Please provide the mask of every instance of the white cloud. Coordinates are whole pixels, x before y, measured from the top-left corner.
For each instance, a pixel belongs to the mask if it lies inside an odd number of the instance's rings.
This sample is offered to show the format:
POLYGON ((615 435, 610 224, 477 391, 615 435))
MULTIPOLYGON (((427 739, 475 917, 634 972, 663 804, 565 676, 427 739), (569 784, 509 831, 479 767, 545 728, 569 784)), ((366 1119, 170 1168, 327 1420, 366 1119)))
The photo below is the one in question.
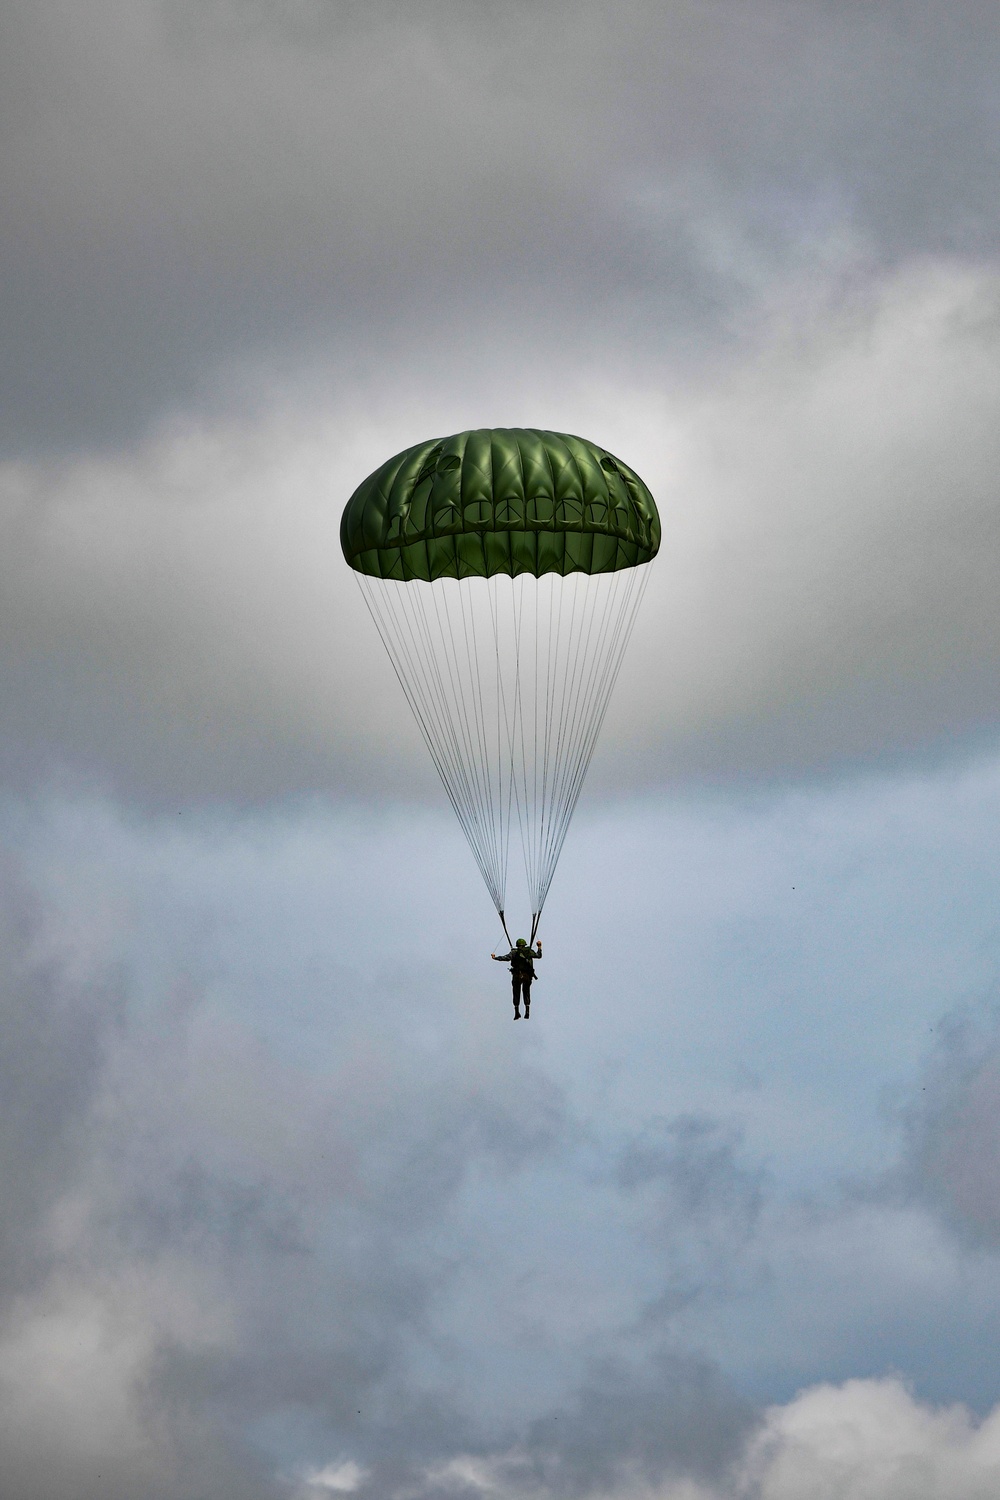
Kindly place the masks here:
POLYGON ((163 1341, 181 1340, 189 1350, 207 1353, 224 1346, 231 1332, 224 1290, 168 1256, 157 1268, 118 1265, 114 1272, 85 1271, 79 1266, 56 1275, 36 1297, 22 1299, 7 1312, 0 1335, 0 1446, 4 1452, 4 1493, 26 1500, 47 1494, 171 1497, 178 1493, 176 1465, 184 1447, 200 1449, 198 1460, 206 1474, 214 1469, 216 1438, 202 1423, 176 1423, 166 1404, 149 1399, 163 1341))
POLYGON ((743 1458, 732 1493, 761 1500, 915 1500, 991 1500, 1000 1490, 1000 1407, 979 1423, 963 1406, 933 1407, 919 1402, 896 1377, 879 1380, 852 1380, 838 1386, 820 1385, 802 1393, 786 1406, 772 1408, 743 1458))
POLYGON ((358 1489, 365 1481, 369 1471, 353 1460, 343 1459, 326 1465, 322 1469, 307 1470, 303 1476, 302 1487, 297 1492, 297 1500, 322 1500, 323 1496, 331 1494, 349 1494, 358 1489))
POLYGON ((395 722, 363 688, 379 644, 359 629, 368 619, 339 552, 339 517, 364 442, 322 422, 309 432, 287 428, 279 419, 257 428, 173 431, 137 454, 50 469, 10 468, 2 475, 1 528, 7 544, 0 607, 5 643, 1 671, 21 707, 22 740, 7 743, 7 753, 32 755, 41 740, 51 748, 51 759, 165 795, 201 779, 203 791, 280 790, 288 774, 269 775, 267 765, 284 754, 313 764, 305 779, 323 782, 322 761, 338 753, 349 762, 367 734, 390 742, 395 722), (366 703, 363 731, 357 709, 366 703))
MULTIPOLYGON (((508 1026, 504 997, 468 978, 481 956, 472 892, 442 960, 439 879, 395 909, 382 903, 388 859, 405 891, 420 863, 421 828, 377 837, 353 814, 258 820, 225 832, 221 820, 139 821, 77 807, 34 832, 33 881, 46 903, 30 944, 50 972, 82 940, 81 987, 124 962, 133 980, 103 1011, 99 1069, 65 1130, 81 1153, 26 1219, 39 1272, 0 1332, 0 1373, 24 1471, 48 1486, 75 1464, 95 1473, 121 1454, 119 1493, 190 1498, 169 1476, 174 1453, 202 1477, 227 1432, 269 1444, 263 1462, 299 1484, 351 1478, 343 1462, 372 1468, 357 1490, 394 1493, 393 1462, 435 1466, 437 1488, 495 1487, 506 1495, 622 1492, 649 1496, 663 1472, 688 1475, 664 1496, 767 1500, 794 1462, 826 1462, 815 1407, 776 1408, 768 1418, 769 1445, 745 1450, 729 1492, 718 1473, 739 1449, 750 1413, 726 1384, 774 1390, 863 1370, 901 1368, 939 1396, 991 1400, 990 1368, 968 1369, 995 1336, 995 1264, 957 1243, 921 1205, 843 1202, 828 1158, 813 1159, 812 1210, 781 1209, 782 1149, 822 1152, 802 1135, 850 1134, 866 1090, 816 1114, 816 1097, 839 1072, 855 1077, 862 1047, 898 1071, 914 1026, 926 1038, 925 1002, 910 994, 892 1031, 861 999, 850 1012, 785 1007, 776 1031, 725 1045, 756 1062, 803 1031, 813 1050, 790 1078, 768 1078, 772 1167, 759 1217, 754 1206, 762 1130, 751 1114, 745 1160, 729 1134, 647 1130, 628 1156, 629 1194, 612 1185, 627 1110, 651 1111, 690 1087, 711 1101, 712 1029, 759 1031, 772 996, 745 983, 724 1008, 696 982, 681 1009, 670 1002, 670 971, 711 942, 646 916, 604 956, 623 982, 614 990, 591 960, 632 894, 611 881, 595 921, 582 914, 559 951, 577 950, 577 975, 553 974, 536 1034, 508 1026), (651 1092, 629 1067, 625 1096, 594 1080, 629 1035, 656 1075, 651 1092), (132 893, 121 923, 90 933, 84 897, 116 885, 132 893), (647 927, 659 952, 647 1010, 623 966, 647 927), (643 1313, 676 1279, 678 1253, 693 1297, 650 1329, 643 1313), (674 1359, 639 1367, 642 1338, 704 1352, 711 1365, 674 1359), (51 1410, 64 1413, 59 1448, 38 1436, 51 1410), (529 1454, 518 1466, 496 1450, 514 1434, 529 1454), (676 1069, 688 1026, 702 1048, 676 1069), (603 1352, 622 1361, 598 1379, 591 1361, 603 1352), (589 1056, 580 1035, 596 1018, 600 1033, 589 1056), (577 1107, 561 1104, 551 1078, 559 1076, 577 1107), (820 1434, 803 1446, 801 1410, 820 1434), (861 1039, 842 1014, 867 1016, 861 1039), (608 1028, 608 992, 623 997, 608 1028)), ((815 968, 851 938, 854 955, 904 929, 885 908, 865 913, 870 893, 901 870, 875 862, 847 913, 834 910, 847 854, 869 865, 884 827, 929 829, 924 863, 937 881, 913 916, 913 876, 895 895, 910 921, 954 896, 953 918, 965 932, 973 890, 952 873, 971 845, 993 855, 994 771, 973 799, 944 776, 939 795, 952 829, 906 800, 852 802, 843 788, 814 819, 841 830, 832 878, 814 895, 825 938, 815 968)), ((739 911, 787 954, 768 904, 743 908, 743 878, 788 889, 762 842, 721 841, 715 810, 695 882, 717 932, 739 911)), ((81 998, 47 1008, 36 986, 4 1021, 10 1077, 48 1077, 58 1054, 78 1071, 80 1049, 63 1035, 81 998), (18 1042, 17 1013, 38 1049, 18 1042)), ((655 902, 678 852, 646 806, 636 816, 664 866, 636 865, 655 902)), ((52 1108, 39 1105, 7 1181, 39 1177, 34 1138, 52 1108)), ((812 846, 800 793, 786 815, 802 840, 789 862, 798 866, 812 846)), ((794 947, 810 946, 807 911, 796 911, 794 947)), ((616 845, 607 820, 599 844, 612 871, 616 845)), ((5 1132, 20 1126, 7 1090, 5 1132)), ((244 1495, 238 1477, 211 1491, 244 1495)), ((464 858, 457 841, 445 885, 464 858)), ((10 843, 29 842, 24 820, 10 843)))
MULTIPOLYGON (((630 1472, 626 1457, 621 1482, 610 1489, 599 1487, 583 1492, 597 1500, 993 1500, 1000 1491, 1000 1407, 980 1422, 963 1405, 932 1406, 919 1401, 897 1377, 818 1385, 804 1390, 791 1401, 768 1409, 724 1480, 714 1483, 679 1475, 654 1484, 630 1472)), ((555 1493, 538 1480, 536 1471, 519 1451, 488 1458, 458 1456, 426 1473, 427 1491, 473 1493, 505 1500, 546 1500, 555 1493)))
POLYGON ((846 295, 820 280, 805 301, 789 286, 769 313, 764 339, 707 388, 661 399, 659 431, 649 409, 627 450, 639 472, 650 473, 664 519, 664 545, 625 676, 636 742, 647 745, 649 762, 772 769, 834 763, 844 755, 878 756, 993 724, 1000 639, 993 602, 1000 584, 1000 504, 995 483, 1000 447, 1000 281, 991 270, 928 262, 846 295))
POLYGON ((983 1246, 996 1247, 1000 1238, 1000 1126, 997 1119, 1000 1096, 1000 1026, 995 1006, 965 1007, 946 1017, 937 1030, 937 1044, 921 1080, 902 1116, 906 1131, 904 1182, 918 1200, 933 1206, 961 1236, 983 1246))

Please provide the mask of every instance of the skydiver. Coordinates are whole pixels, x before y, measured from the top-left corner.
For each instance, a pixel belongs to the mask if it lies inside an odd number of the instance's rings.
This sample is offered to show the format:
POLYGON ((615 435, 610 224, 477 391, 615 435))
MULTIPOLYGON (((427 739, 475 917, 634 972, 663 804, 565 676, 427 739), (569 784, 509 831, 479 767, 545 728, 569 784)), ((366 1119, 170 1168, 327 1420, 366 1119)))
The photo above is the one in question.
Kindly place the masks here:
POLYGON ((491 958, 497 961, 510 963, 515 1021, 521 1018, 520 1001, 523 994, 525 1019, 530 1018, 530 994, 531 984, 535 976, 533 960, 542 956, 542 945, 539 939, 536 945, 537 951, 532 950, 525 939, 519 938, 508 954, 501 955, 491 954, 491 958))

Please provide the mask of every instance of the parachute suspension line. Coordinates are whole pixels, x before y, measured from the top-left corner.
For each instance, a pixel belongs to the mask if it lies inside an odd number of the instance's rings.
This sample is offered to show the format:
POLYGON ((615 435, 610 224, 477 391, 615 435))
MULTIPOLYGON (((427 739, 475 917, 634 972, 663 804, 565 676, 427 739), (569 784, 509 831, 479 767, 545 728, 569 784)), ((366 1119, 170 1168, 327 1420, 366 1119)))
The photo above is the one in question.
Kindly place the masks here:
POLYGON ((554 596, 558 593, 555 633, 548 641, 548 674, 553 684, 551 701, 547 708, 543 781, 543 796, 537 830, 536 874, 532 889, 532 906, 537 918, 540 913, 548 883, 546 876, 546 854, 548 828, 557 810, 561 769, 567 733, 567 708, 571 700, 583 633, 577 634, 577 607, 582 603, 584 616, 587 608, 587 593, 593 593, 595 583, 581 591, 574 577, 561 588, 550 587, 550 618, 554 596), (569 621, 563 624, 567 592, 571 595, 569 621))
POLYGON ((531 890, 531 872, 529 862, 531 815, 528 805, 527 770, 525 736, 525 717, 521 690, 522 666, 521 631, 525 575, 511 580, 513 595, 516 599, 514 647, 516 691, 515 697, 519 732, 521 775, 521 781, 518 787, 518 806, 526 879, 531 890))
POLYGON ((604 578, 592 592, 591 607, 586 622, 577 639, 577 648, 573 665, 573 682, 574 696, 566 733, 567 751, 557 768, 558 781, 553 796, 552 818, 544 831, 545 845, 543 858, 547 875, 546 890, 554 867, 551 856, 574 781, 581 748, 586 742, 591 718, 597 709, 594 691, 594 679, 603 655, 609 615, 613 617, 618 598, 621 573, 614 573, 609 583, 604 578), (591 651, 595 619, 603 602, 595 650, 591 651))
POLYGON ((518 825, 532 920, 530 942, 534 942, 543 906, 592 755, 650 571, 644 566, 598 575, 528 574, 402 582, 356 573, 362 592, 427 747, 498 912, 506 937, 505 896, 513 824, 518 825))
POLYGON ((511 821, 511 805, 514 786, 513 757, 500 645, 496 591, 497 581, 496 576, 486 580, 495 654, 497 697, 496 731, 497 735, 497 765, 498 783, 501 788, 500 807, 505 820, 505 830, 503 842, 503 867, 505 876, 508 864, 511 821), (505 758, 501 729, 506 729, 507 753, 505 758), (506 801, 504 805, 503 779, 506 766, 506 801))
MULTIPOLYGON (((556 700, 557 667, 562 626, 562 606, 567 588, 572 586, 560 579, 562 586, 558 589, 560 608, 555 614, 555 628, 553 632, 554 601, 557 591, 556 580, 546 577, 544 585, 548 598, 548 617, 546 635, 546 672, 545 719, 541 755, 542 780, 540 806, 534 829, 536 848, 540 851, 550 787, 550 754, 552 746, 553 727, 556 722, 555 708, 556 700)), ((529 882, 534 918, 538 912, 537 892, 538 884, 537 870, 538 860, 537 854, 534 861, 535 873, 529 882)), ((543 586, 540 579, 539 588, 543 586)))
MULTIPOLYGON (((505 715, 512 767, 521 774, 514 780, 524 857, 535 928, 596 741, 596 735, 627 635, 618 628, 623 619, 630 624, 634 612, 626 606, 638 580, 632 570, 597 579, 550 577, 513 580, 512 628, 515 632, 515 692, 512 712, 501 687, 500 709, 505 715), (535 590, 535 639, 526 651, 522 591, 530 585, 535 590), (548 594, 546 623, 538 591, 544 587, 548 594), (534 679, 526 697, 524 677, 534 667, 534 679), (529 770, 529 744, 535 744, 529 770), (541 804, 537 791, 541 781, 541 804)), ((496 608, 491 604, 495 640, 499 649, 496 608)))
POLYGON ((501 871, 500 888, 504 888, 507 864, 504 831, 505 826, 500 769, 497 776, 495 801, 490 748, 490 725, 485 701, 475 612, 465 590, 459 589, 468 660, 474 662, 473 683, 476 694, 477 730, 483 771, 487 786, 494 859, 497 869, 501 871), (469 648, 470 634, 472 645, 471 652, 469 648))
POLYGON ((581 720, 573 754, 567 757, 562 787, 557 802, 557 812, 547 832, 543 880, 539 895, 543 902, 553 875, 580 792, 595 749, 600 730, 648 579, 648 570, 629 570, 633 575, 623 582, 620 574, 613 575, 614 581, 606 593, 593 664, 585 695, 588 700, 587 712, 581 720), (644 575, 640 580, 634 575, 641 571, 644 575))
MULTIPOLYGON (((461 789, 454 786, 447 760, 447 746, 442 746, 433 719, 433 708, 426 691, 427 685, 418 670, 417 658, 410 649, 393 613, 391 593, 377 594, 366 575, 358 573, 357 577, 364 599, 385 646, 394 670, 417 722, 430 754, 461 825, 466 829, 466 812, 461 800, 461 789), (379 608, 380 600, 386 606, 385 613, 379 608), (396 629, 390 628, 390 618, 396 629)), ((482 872, 489 887, 489 873, 479 860, 482 872)), ((479 859, 474 843, 473 851, 479 859)), ((415 647, 415 639, 409 643, 415 647)))
POLYGON ((419 586, 388 584, 357 573, 362 592, 448 796, 499 913, 504 905, 504 873, 491 858, 480 805, 470 773, 472 768, 463 760, 461 741, 455 727, 455 718, 461 718, 461 699, 449 702, 440 668, 441 650, 435 651, 430 635, 429 622, 419 586))
POLYGON ((598 585, 593 580, 581 590, 573 579, 570 617, 567 629, 563 629, 562 610, 564 606, 565 590, 560 590, 560 608, 557 626, 556 659, 558 663, 558 642, 565 634, 566 644, 565 670, 557 670, 556 677, 562 679, 562 690, 555 720, 555 749, 551 771, 546 767, 549 794, 539 822, 533 905, 535 912, 540 913, 551 877, 548 867, 549 828, 561 804, 566 758, 572 747, 577 720, 582 682, 581 667, 590 643, 593 621, 593 605, 598 585))
MULTIPOLYGON (((444 651, 436 650, 429 612, 415 606, 412 611, 411 631, 422 644, 430 702, 435 706, 435 717, 428 721, 439 730, 443 761, 452 771, 455 789, 466 815, 460 819, 495 902, 502 904, 503 896, 494 866, 490 859, 489 841, 483 824, 481 799, 474 775, 475 768, 465 750, 468 743, 468 726, 461 695, 454 692, 454 674, 452 660, 444 651), (442 657, 447 661, 453 692, 449 695, 442 670, 442 657)), ((401 591, 396 594, 405 614, 407 605, 416 606, 429 601, 419 600, 414 590, 401 591)), ((443 628, 435 597, 433 601, 439 637, 443 640, 443 628)))
MULTIPOLYGON (((490 580, 491 598, 491 610, 499 659, 503 658, 500 675, 501 693, 498 706, 503 715, 507 741, 510 790, 514 800, 530 889, 530 874, 527 869, 531 817, 527 789, 527 747, 525 737, 525 717, 521 691, 522 674, 521 668, 522 619, 524 580, 509 578, 510 593, 507 598, 506 582, 501 583, 499 578, 490 580), (508 639, 500 644, 500 589, 510 607, 505 612, 508 639), (506 667, 506 675, 513 676, 509 706, 502 667, 506 667), (522 773, 518 778, 517 769, 519 759, 522 773)), ((531 727, 536 759, 537 755, 536 725, 532 723, 531 727)))
POLYGON ((624 645, 618 632, 623 618, 627 618, 628 606, 636 581, 634 577, 623 584, 618 578, 607 600, 606 614, 601 622, 601 644, 595 656, 591 687, 591 709, 578 742, 574 762, 567 766, 567 782, 561 816, 553 827, 550 848, 550 870, 554 870, 580 790, 589 765, 621 661, 618 645, 624 645))
MULTIPOLYGON (((478 723, 475 739, 470 714, 470 704, 474 718, 482 704, 480 664, 476 650, 474 659, 468 631, 465 636, 467 674, 460 671, 461 660, 451 615, 451 589, 431 590, 437 619, 440 626, 439 597, 442 602, 448 627, 448 645, 451 653, 446 653, 456 714, 461 721, 470 782, 474 795, 479 835, 494 873, 494 883, 500 898, 499 906, 503 905, 506 872, 500 861, 500 840, 489 767, 489 758, 486 735, 478 723)), ((465 592, 459 582, 458 587, 459 600, 465 620, 465 592)))
MULTIPOLYGON (((582 653, 589 640, 593 617, 593 606, 602 586, 597 582, 592 588, 583 590, 583 600, 577 587, 572 590, 572 611, 567 633, 567 649, 572 663, 564 680, 562 699, 560 707, 552 781, 552 792, 548 813, 549 819, 558 815, 566 764, 572 748, 579 694, 579 677, 582 653), (583 622, 578 627, 576 619, 578 602, 582 604, 583 622), (588 618, 587 604, 591 607, 588 618)), ((546 821, 544 817, 539 834, 541 846, 539 853, 542 860, 547 842, 546 833, 546 821)), ((543 899, 540 884, 536 896, 536 909, 540 909, 543 899)))
MULTIPOLYGON (((538 721, 539 672, 538 667, 539 645, 539 603, 541 590, 536 586, 532 591, 534 600, 535 622, 533 645, 534 659, 533 668, 533 724, 537 727, 538 721)), ((537 826, 538 790, 538 778, 539 760, 536 741, 535 753, 533 759, 532 810, 532 826, 537 826)), ((535 914, 533 911, 533 921, 531 941, 534 942, 535 914)))
MULTIPOLYGON (((469 682, 464 681, 449 600, 451 591, 433 590, 433 601, 442 637, 441 616, 442 607, 447 622, 449 651, 446 655, 453 702, 458 707, 467 764, 470 770, 480 835, 487 852, 491 869, 497 870, 498 848, 492 798, 482 737, 477 712, 478 671, 473 666, 467 631, 465 637, 469 682), (476 745, 473 741, 472 718, 476 719, 476 745)), ((497 878, 498 890, 501 883, 497 878)))
MULTIPOLYGON (((558 612, 554 608, 557 590, 554 580, 550 580, 547 588, 548 598, 548 626, 546 648, 546 683, 541 816, 539 820, 539 842, 544 837, 549 776, 549 756, 555 701, 555 673, 558 657, 562 618, 562 606, 565 596, 565 588, 558 590, 559 606, 558 612), (553 617, 555 613, 556 626, 553 634, 553 617)), ((533 905, 537 920, 539 912, 537 898, 533 892, 533 905)))

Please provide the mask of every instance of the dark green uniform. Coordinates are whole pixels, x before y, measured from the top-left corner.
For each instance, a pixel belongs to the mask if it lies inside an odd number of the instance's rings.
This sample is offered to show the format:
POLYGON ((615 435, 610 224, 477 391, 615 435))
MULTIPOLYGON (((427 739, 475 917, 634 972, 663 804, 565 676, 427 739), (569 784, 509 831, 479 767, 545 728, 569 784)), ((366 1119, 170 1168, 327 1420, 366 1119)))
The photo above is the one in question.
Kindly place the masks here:
POLYGON ((509 953, 502 955, 493 955, 495 961, 510 963, 515 1020, 520 1018, 520 1002, 523 995, 526 1020, 530 1015, 530 990, 532 982, 535 977, 534 960, 542 956, 540 952, 533 950, 526 945, 512 947, 509 953))

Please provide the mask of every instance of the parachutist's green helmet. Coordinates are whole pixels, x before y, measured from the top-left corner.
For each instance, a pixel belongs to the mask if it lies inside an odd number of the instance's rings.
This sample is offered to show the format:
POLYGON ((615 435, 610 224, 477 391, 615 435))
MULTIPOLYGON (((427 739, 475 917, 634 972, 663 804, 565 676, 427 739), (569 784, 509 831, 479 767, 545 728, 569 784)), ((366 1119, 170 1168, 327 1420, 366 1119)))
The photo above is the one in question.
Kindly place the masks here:
POLYGON ((516 945, 519 948, 528 946, 526 941, 523 937, 516 940, 516 945))

